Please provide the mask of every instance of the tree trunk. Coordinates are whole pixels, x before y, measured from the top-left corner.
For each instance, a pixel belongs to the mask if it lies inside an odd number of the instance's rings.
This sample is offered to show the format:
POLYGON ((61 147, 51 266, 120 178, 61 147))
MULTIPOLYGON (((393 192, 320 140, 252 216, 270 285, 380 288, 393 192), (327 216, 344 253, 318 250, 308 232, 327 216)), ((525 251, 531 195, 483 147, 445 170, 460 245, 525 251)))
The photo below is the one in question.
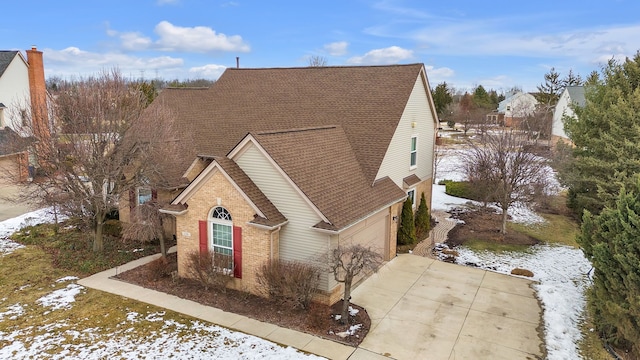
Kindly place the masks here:
POLYGON ((103 232, 103 228, 105 215, 102 210, 98 210, 96 214, 96 225, 94 234, 93 251, 96 252, 102 252, 104 249, 103 232))
POLYGON ((344 324, 348 322, 349 313, 350 297, 351 288, 353 277, 352 275, 347 274, 345 277, 344 287, 345 285, 344 294, 340 324, 344 324))
POLYGON ((162 257, 166 257, 167 255, 167 253, 165 241, 164 227, 163 229, 161 224, 161 230, 159 234, 160 249, 162 257))
POLYGON ((501 233, 503 236, 506 235, 507 231, 507 220, 508 216, 507 209, 503 208, 502 211, 502 218, 501 233))

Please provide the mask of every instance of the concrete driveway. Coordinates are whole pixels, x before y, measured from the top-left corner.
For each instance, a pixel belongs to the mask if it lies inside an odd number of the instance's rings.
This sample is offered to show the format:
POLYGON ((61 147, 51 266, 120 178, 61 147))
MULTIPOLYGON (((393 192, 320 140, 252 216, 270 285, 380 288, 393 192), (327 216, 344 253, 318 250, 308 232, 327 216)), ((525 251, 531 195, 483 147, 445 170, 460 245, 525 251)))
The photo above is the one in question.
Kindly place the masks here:
POLYGON ((538 330, 541 326, 542 311, 528 280, 452 264, 414 255, 406 254, 397 257, 357 287, 352 294, 352 301, 366 308, 372 322, 371 330, 357 350, 350 356, 350 360, 383 358, 451 360, 470 359, 543 359, 544 342, 538 330))
POLYGON ((7 198, 11 198, 19 193, 19 188, 14 185, 0 185, 0 221, 6 220, 23 214, 35 210, 30 206, 23 203, 16 203, 8 200, 7 198))

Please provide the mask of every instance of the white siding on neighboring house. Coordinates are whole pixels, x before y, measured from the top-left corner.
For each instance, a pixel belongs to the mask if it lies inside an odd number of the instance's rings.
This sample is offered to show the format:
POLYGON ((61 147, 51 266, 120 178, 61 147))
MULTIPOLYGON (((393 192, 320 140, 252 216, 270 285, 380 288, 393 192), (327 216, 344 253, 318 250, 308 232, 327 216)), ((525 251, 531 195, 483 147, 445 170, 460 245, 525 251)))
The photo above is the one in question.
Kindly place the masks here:
POLYGON ((15 130, 21 126, 22 120, 19 109, 25 107, 30 108, 29 84, 28 73, 28 66, 21 55, 17 54, 9 64, 0 78, 0 103, 2 103, 7 107, 4 110, 4 123, 0 125, 7 126, 15 130))
POLYGON ((436 123, 430 110, 426 85, 421 74, 415 82, 414 87, 378 172, 376 179, 388 176, 402 189, 402 179, 412 174, 417 175, 420 179, 425 180, 432 177, 433 154, 436 123), (414 170, 410 168, 411 154, 411 136, 417 136, 417 166, 414 170))
MULTIPOLYGON (((234 159, 237 163, 276 207, 289 221, 281 230, 279 244, 279 254, 281 260, 297 260, 306 261, 317 258, 329 249, 330 236, 311 229, 313 225, 317 224, 321 219, 316 213, 287 180, 272 164, 257 147, 252 144, 247 144, 248 148, 242 152, 234 159)), ((323 277, 325 289, 326 287, 326 273, 323 277)))
POLYGON ((568 106, 571 100, 568 91, 565 89, 561 95, 555 108, 553 116, 552 127, 552 135, 567 139, 568 137, 564 130, 564 123, 562 119, 565 115, 568 116, 574 116, 574 111, 568 106))

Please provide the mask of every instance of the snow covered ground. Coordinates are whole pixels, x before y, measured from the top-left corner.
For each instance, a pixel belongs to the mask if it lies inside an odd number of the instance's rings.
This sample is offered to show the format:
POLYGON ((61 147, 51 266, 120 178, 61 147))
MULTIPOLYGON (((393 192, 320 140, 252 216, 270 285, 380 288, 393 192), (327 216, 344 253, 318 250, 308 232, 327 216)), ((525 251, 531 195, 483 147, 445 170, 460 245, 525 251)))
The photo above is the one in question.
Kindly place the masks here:
MULTIPOLYGON (((84 360, 117 358, 122 359, 280 359, 322 359, 320 357, 303 353, 291 347, 284 347, 260 338, 199 321, 190 321, 178 322, 172 319, 166 319, 164 311, 145 314, 131 312, 126 315, 126 320, 118 324, 114 330, 98 329, 95 324, 82 326, 68 321, 53 321, 36 326, 14 328, 4 331, 0 330, 0 359, 80 359, 84 360), (143 334, 137 333, 132 324, 145 322, 150 323, 161 322, 160 329, 143 334)), ((75 283, 76 277, 68 276, 56 280, 51 286, 56 289, 30 304, 13 303, 10 298, 0 298, 0 325, 5 321, 16 321, 29 316, 29 309, 44 309, 44 314, 72 309, 79 295, 86 292, 85 288, 75 283)), ((46 210, 39 210, 19 217, 0 222, 0 258, 22 246, 11 241, 6 237, 23 226, 46 222, 51 220, 46 210)), ((20 287, 15 291, 27 291, 30 285, 20 287)))
MULTIPOLYGON (((459 254, 456 261, 460 264, 476 266, 481 268, 510 275, 511 270, 517 267, 529 270, 534 273, 534 279, 539 282, 534 287, 544 309, 545 341, 549 360, 580 359, 578 344, 581 338, 580 328, 586 303, 585 298, 585 291, 590 284, 588 274, 592 266, 584 256, 581 250, 566 246, 539 245, 532 247, 528 253, 502 253, 498 254, 486 251, 476 252, 463 247, 456 248, 459 254)), ((460 149, 446 151, 438 167, 437 179, 464 180, 459 168, 460 149)), ((433 187, 432 209, 446 210, 466 204, 469 200, 452 197, 444 194, 445 186, 439 185, 433 187)), ((508 211, 515 222, 534 223, 545 220, 522 205, 508 211)))

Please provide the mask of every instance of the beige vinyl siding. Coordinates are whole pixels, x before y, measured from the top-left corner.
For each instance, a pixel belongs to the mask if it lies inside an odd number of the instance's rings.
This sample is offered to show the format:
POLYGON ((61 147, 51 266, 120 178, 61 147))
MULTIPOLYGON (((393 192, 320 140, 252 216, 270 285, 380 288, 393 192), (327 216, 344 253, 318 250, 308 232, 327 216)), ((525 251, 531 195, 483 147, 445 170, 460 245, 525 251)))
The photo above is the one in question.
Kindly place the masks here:
MULTIPOLYGON (((248 144, 248 148, 239 154, 235 161, 289 221, 280 231, 279 246, 279 255, 281 260, 297 260, 306 261, 317 258, 329 249, 330 236, 311 229, 313 225, 317 224, 321 219, 309 205, 291 185, 290 183, 254 145, 248 144)), ((327 277, 324 273, 322 289, 327 289, 327 277)))
POLYGON ((384 257, 386 258, 385 254, 388 252, 388 236, 389 232, 388 228, 389 216, 389 209, 385 209, 361 221, 340 234, 340 240, 341 244, 346 245, 353 243, 362 245, 366 247, 370 247, 378 252, 384 257))
POLYGON ((402 189, 402 179, 412 174, 418 175, 423 181, 432 177, 433 152, 435 137, 435 121, 429 107, 429 101, 426 86, 420 74, 416 81, 404 111, 386 153, 376 178, 388 176, 402 189), (410 170, 411 137, 417 135, 417 168, 410 170))

